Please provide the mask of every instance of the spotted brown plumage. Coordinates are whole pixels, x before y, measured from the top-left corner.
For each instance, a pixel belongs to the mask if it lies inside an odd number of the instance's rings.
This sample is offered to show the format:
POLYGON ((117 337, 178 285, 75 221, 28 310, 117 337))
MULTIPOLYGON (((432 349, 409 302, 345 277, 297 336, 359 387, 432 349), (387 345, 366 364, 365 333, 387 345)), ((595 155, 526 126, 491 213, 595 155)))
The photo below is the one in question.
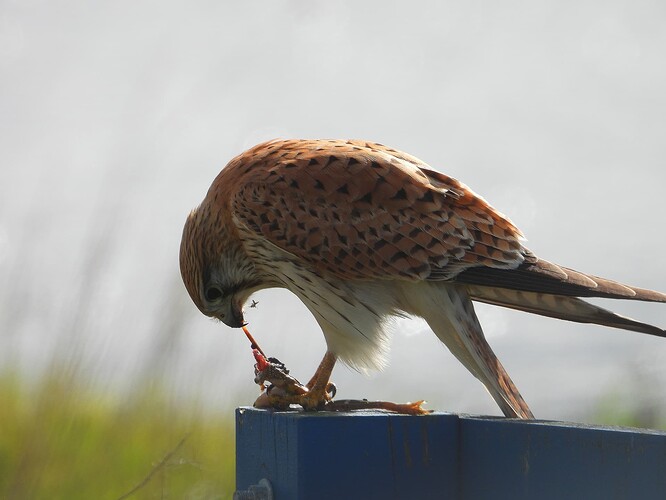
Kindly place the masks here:
POLYGON ((181 245, 181 272, 190 296, 202 312, 235 327, 243 326, 242 306, 253 292, 266 287, 284 287, 295 293, 313 313, 326 337, 328 352, 304 404, 312 408, 321 403, 332 368, 338 358, 357 368, 381 367, 386 347, 385 321, 392 315, 407 313, 422 316, 451 351, 488 389, 505 414, 529 419, 531 412, 486 341, 473 309, 472 299, 571 321, 589 322, 664 336, 664 330, 620 316, 583 301, 577 297, 604 297, 666 302, 666 295, 583 274, 539 259, 524 246, 522 234, 509 220, 461 182, 436 171, 414 157, 379 144, 360 141, 316 140, 280 140, 263 143, 234 158, 213 182, 203 203, 188 216, 181 245))
POLYGON ((281 141, 262 145, 236 159, 241 176, 231 199, 232 210, 240 223, 284 250, 341 279, 449 279, 463 269, 479 264, 500 268, 511 268, 522 262, 520 232, 505 218, 458 181, 428 169, 415 159, 374 144, 351 141, 281 141), (243 168, 242 162, 252 160, 252 168, 243 168))

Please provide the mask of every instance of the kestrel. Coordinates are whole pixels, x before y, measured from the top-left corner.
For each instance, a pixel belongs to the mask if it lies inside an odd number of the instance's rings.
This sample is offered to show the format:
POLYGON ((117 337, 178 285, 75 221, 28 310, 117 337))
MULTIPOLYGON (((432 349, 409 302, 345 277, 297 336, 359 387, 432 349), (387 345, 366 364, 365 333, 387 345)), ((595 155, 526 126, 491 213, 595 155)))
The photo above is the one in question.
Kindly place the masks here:
POLYGON ((585 274, 540 259, 526 248, 521 231, 506 217, 461 182, 436 171, 417 158, 380 144, 354 140, 276 140, 260 144, 231 160, 213 182, 202 204, 190 213, 185 224, 180 251, 180 268, 187 291, 202 313, 235 328, 244 326, 243 306, 253 292, 270 287, 284 287, 296 295, 315 317, 326 339, 327 353, 309 384, 303 407, 317 409, 329 398, 326 391, 331 372, 338 358, 354 368, 382 368, 387 348, 387 320, 396 315, 421 316, 452 353, 483 384, 507 417, 534 418, 532 413, 487 342, 472 305, 477 301, 580 323, 593 323, 665 337, 666 331, 592 305, 579 297, 596 297, 666 302, 666 294, 638 288, 585 274))

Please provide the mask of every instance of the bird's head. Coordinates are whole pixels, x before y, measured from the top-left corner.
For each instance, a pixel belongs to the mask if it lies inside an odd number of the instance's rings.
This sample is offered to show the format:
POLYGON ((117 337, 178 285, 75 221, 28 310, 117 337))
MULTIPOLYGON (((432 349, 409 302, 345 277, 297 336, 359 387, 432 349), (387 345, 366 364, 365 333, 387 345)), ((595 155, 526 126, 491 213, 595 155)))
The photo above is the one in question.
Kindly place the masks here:
POLYGON ((254 268, 243 251, 238 239, 232 237, 229 229, 219 225, 221 219, 208 217, 205 209, 199 208, 190 213, 184 227, 180 250, 180 266, 182 278, 191 298, 200 311, 207 316, 219 319, 230 327, 239 328, 246 324, 243 315, 243 305, 254 291, 261 288, 254 272, 254 268), (209 224, 210 220, 215 220, 217 224, 209 224))

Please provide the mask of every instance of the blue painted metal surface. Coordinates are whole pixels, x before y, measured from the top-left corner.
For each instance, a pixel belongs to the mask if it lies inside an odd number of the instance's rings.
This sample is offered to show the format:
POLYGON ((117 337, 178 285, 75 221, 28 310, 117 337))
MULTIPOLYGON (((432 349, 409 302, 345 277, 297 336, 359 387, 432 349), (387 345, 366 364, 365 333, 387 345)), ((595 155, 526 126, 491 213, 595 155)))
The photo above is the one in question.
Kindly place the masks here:
POLYGON ((237 435, 237 489, 245 489, 265 477, 271 482, 276 499, 457 499, 466 500, 489 499, 666 499, 666 433, 633 429, 609 428, 539 421, 521 421, 499 418, 485 418, 438 413, 416 417, 376 412, 332 413, 274 412, 241 407, 236 413, 237 435))

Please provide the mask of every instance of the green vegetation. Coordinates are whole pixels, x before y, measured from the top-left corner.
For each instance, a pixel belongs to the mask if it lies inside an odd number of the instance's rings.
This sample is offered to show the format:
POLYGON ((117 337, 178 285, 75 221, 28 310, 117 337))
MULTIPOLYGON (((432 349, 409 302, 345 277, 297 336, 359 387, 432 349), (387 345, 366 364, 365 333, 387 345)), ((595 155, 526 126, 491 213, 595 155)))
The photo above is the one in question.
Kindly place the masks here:
POLYGON ((186 498, 211 499, 230 498, 234 485, 234 445, 233 422, 226 411, 224 415, 193 409, 187 404, 170 402, 156 391, 144 390, 127 401, 118 401, 100 396, 97 392, 86 388, 63 370, 46 377, 37 387, 27 388, 10 374, 0 375, 0 499, 119 499, 186 498))
MULTIPOLYGON (((0 498, 4 500, 79 499, 231 499, 235 481, 233 423, 230 410, 218 413, 200 408, 197 404, 170 400, 147 381, 129 398, 122 400, 104 395, 88 386, 80 372, 61 369, 52 371, 34 386, 29 387, 10 373, 0 374, 0 498)), ((591 418, 594 423, 657 428, 665 428, 664 414, 646 401, 629 400, 618 390, 601 397, 591 418)))
POLYGON ((662 430, 666 430, 666 416, 658 405, 659 400, 655 398, 654 400, 646 398, 637 400, 628 396, 620 391, 615 390, 608 393, 600 397, 592 417, 595 424, 662 430))

